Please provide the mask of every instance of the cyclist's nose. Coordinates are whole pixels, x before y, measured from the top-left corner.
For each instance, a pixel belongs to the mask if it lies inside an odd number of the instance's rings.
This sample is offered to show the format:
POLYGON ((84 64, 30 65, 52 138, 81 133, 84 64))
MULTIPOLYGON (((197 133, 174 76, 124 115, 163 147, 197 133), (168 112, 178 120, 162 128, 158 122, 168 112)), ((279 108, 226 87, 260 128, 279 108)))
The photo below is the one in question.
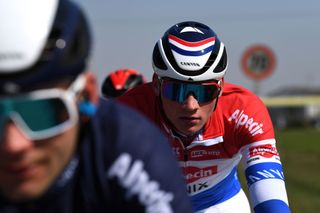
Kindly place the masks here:
POLYGON ((191 111, 195 110, 199 108, 199 104, 197 100, 193 94, 189 94, 186 98, 183 104, 184 108, 189 110, 191 111))
POLYGON ((16 154, 22 152, 26 150, 32 146, 33 142, 26 137, 16 125, 13 121, 8 121, 5 126, 3 130, 2 136, 0 144, 0 150, 10 154, 16 154))

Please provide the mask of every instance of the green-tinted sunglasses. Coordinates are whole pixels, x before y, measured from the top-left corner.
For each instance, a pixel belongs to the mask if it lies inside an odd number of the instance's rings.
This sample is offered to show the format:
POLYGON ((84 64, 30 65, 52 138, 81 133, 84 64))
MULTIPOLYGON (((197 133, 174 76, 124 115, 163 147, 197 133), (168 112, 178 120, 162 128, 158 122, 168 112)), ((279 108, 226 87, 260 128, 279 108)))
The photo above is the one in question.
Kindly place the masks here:
POLYGON ((56 89, 51 89, 39 90, 19 96, 0 98, 0 135, 3 135, 6 124, 9 118, 16 124, 29 139, 34 140, 39 140, 49 138, 60 134, 77 123, 78 119, 78 112, 75 97, 75 95, 83 89, 84 85, 84 78, 81 76, 70 86, 68 90, 56 89))

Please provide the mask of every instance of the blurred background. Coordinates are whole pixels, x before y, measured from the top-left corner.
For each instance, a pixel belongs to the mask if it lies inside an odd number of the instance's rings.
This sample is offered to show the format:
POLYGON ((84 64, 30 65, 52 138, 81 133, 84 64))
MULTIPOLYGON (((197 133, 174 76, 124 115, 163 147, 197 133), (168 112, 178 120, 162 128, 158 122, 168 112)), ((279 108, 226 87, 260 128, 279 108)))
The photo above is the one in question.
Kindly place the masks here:
POLYGON ((229 62, 226 81, 244 86, 258 94, 267 105, 274 124, 276 128, 276 134, 285 174, 290 206, 293 212, 318 212, 320 208, 320 143, 320 36, 320 0, 284 0, 280 1, 276 0, 263 1, 249 0, 240 1, 232 0, 220 1, 206 0, 196 1, 192 0, 174 1, 167 0, 157 1, 138 0, 134 1, 126 0, 75 0, 84 8, 91 23, 94 36, 92 59, 89 69, 96 73, 100 86, 104 79, 110 72, 120 68, 133 68, 139 70, 149 82, 152 76, 151 57, 154 45, 167 29, 176 23, 189 20, 203 22, 212 28, 227 47, 229 62))

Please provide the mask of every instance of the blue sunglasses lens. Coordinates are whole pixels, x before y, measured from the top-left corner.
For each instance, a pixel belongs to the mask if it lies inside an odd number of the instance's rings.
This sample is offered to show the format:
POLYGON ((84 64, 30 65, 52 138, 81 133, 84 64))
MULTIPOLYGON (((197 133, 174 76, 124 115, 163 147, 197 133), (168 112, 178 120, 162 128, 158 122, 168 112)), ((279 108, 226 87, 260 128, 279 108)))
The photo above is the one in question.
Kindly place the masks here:
POLYGON ((213 100, 218 97, 220 89, 217 85, 209 85, 195 84, 191 84, 172 82, 163 82, 162 87, 162 95, 167 99, 181 103, 183 103, 189 95, 192 95, 197 99, 198 103, 204 103, 209 102, 213 100))

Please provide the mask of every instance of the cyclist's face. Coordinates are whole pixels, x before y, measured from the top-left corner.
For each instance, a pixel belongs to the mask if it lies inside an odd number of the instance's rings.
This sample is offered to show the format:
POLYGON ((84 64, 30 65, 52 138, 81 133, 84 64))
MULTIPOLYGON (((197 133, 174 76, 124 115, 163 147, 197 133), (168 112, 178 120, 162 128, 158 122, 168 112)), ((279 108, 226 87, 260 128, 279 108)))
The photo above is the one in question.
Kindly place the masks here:
POLYGON ((0 193, 9 199, 15 201, 22 201, 37 198, 43 194, 58 176, 70 160, 75 150, 77 142, 77 137, 79 129, 78 124, 74 125, 70 128, 62 133, 52 137, 35 141, 28 139, 14 121, 10 120, 4 126, 2 137, 0 140, 0 193))
POLYGON ((205 124, 208 120, 212 113, 216 102, 216 99, 206 103, 199 104, 197 100, 193 95, 189 95, 183 103, 181 103, 167 99, 162 94, 162 105, 164 112, 169 120, 174 126, 177 130, 186 135, 190 135, 200 130, 205 124))

